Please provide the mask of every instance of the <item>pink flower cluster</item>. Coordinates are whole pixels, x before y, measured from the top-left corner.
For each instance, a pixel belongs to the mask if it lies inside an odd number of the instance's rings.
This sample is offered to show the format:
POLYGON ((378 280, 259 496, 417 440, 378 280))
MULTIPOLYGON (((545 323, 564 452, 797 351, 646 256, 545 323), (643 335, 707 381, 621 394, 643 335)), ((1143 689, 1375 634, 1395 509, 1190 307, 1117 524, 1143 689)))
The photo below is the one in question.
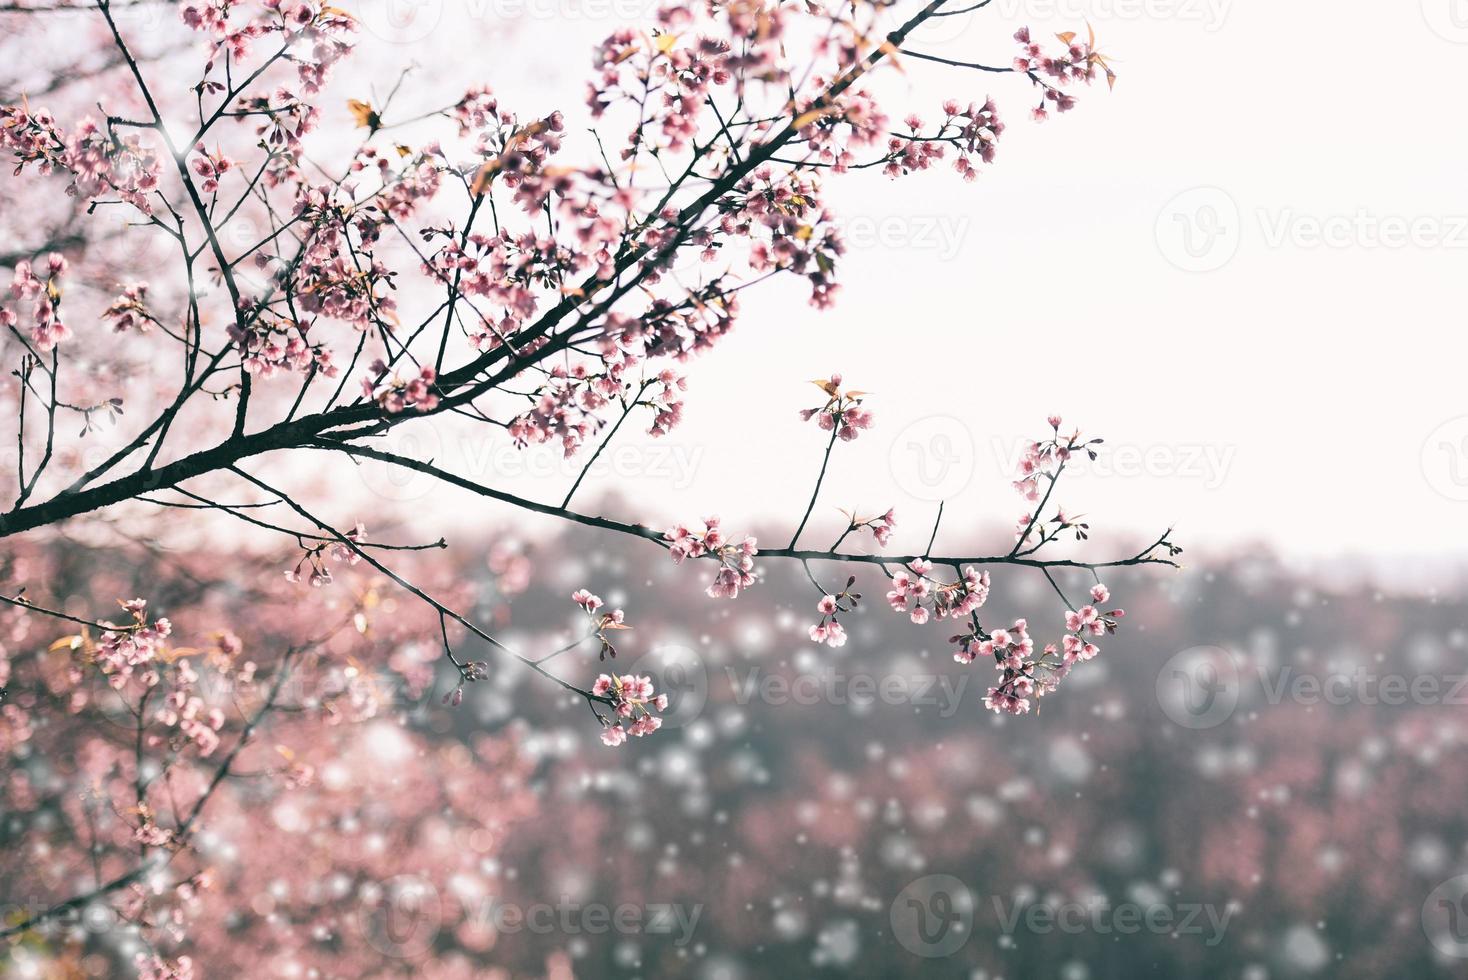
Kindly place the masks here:
POLYGON ((290 39, 293 54, 291 59, 304 92, 315 94, 320 90, 334 65, 352 49, 346 36, 357 29, 355 19, 333 6, 292 2, 288 0, 262 0, 263 12, 243 25, 231 25, 230 16, 235 8, 256 9, 233 0, 192 0, 180 6, 180 19, 191 29, 210 35, 214 40, 212 56, 207 67, 210 71, 221 53, 236 63, 249 55, 253 40, 276 32, 290 39))
MULTIPOLYGON (((851 149, 874 146, 887 135, 888 119, 875 98, 866 89, 854 88, 845 92, 828 105, 808 106, 796 119, 806 122, 798 133, 821 162, 830 165, 836 173, 847 172, 856 161, 851 149)), ((826 88, 830 80, 821 75, 812 79, 812 87, 818 89, 826 88)))
POLYGON ((569 369, 558 364, 550 371, 531 408, 511 421, 508 431, 517 445, 543 444, 558 439, 564 455, 570 457, 580 450, 585 441, 600 428, 603 422, 595 413, 624 391, 623 381, 612 372, 594 373, 583 363, 569 369))
POLYGON ((174 960, 167 960, 154 953, 138 953, 133 961, 139 980, 194 980, 195 975, 192 958, 188 956, 180 956, 174 960))
POLYGON ((859 604, 861 594, 850 591, 856 580, 854 576, 850 576, 844 589, 838 595, 824 595, 816 607, 823 617, 819 623, 810 627, 809 634, 811 641, 818 643, 824 643, 832 647, 840 647, 846 643, 847 637, 844 626, 838 621, 837 614, 854 610, 859 604))
MULTIPOLYGON (((284 573, 287 580, 298 584, 305 576, 311 586, 319 588, 331 584, 333 577, 325 558, 350 566, 357 564, 361 559, 359 552, 345 541, 322 542, 303 548, 303 555, 292 568, 286 569, 284 573)), ((341 535, 354 545, 365 541, 366 533, 364 525, 359 521, 341 535)))
POLYGON ((253 318, 243 329, 238 323, 229 325, 228 334, 241 351, 243 368, 253 376, 266 380, 280 371, 309 373, 313 369, 326 377, 335 377, 340 372, 333 362, 331 351, 322 344, 310 342, 306 334, 311 325, 267 316, 253 318))
POLYGON ((600 642, 599 660, 603 661, 609 658, 615 659, 617 652, 615 647, 605 634, 609 631, 632 629, 625 622, 625 615, 623 609, 615 609, 602 615, 597 614, 604 604, 601 598, 584 589, 580 589, 571 596, 572 600, 586 612, 593 622, 594 634, 600 642))
POLYGON ((371 364, 369 377, 362 379, 362 389, 366 397, 375 401, 387 412, 396 414, 411 409, 426 412, 434 410, 439 405, 439 397, 433 388, 437 375, 432 367, 422 366, 417 377, 405 381, 395 375, 385 385, 380 382, 388 370, 386 364, 380 359, 371 364))
POLYGON ((123 288, 122 292, 104 312, 103 316, 111 322, 114 333, 125 333, 134 331, 145 334, 154 320, 147 307, 147 293, 148 287, 146 283, 134 283, 123 288))
POLYGON ((860 404, 866 393, 861 391, 843 391, 841 387, 843 380, 841 374, 833 374, 829 380, 819 380, 812 382, 826 393, 827 401, 824 405, 816 408, 801 410, 800 415, 806 422, 814 417, 823 430, 832 431, 844 441, 854 440, 861 430, 869 429, 873 418, 872 413, 860 404))
POLYGON ((992 101, 987 101, 981 106, 971 103, 963 107, 955 100, 947 100, 942 107, 945 119, 933 135, 923 135, 924 123, 918 115, 910 115, 903 121, 908 131, 904 134, 893 133, 889 140, 884 174, 893 178, 928 169, 944 157, 945 146, 953 146, 957 152, 953 167, 965 180, 973 181, 978 175, 974 160, 989 164, 995 158, 997 141, 1005 128, 992 101))
POLYGON ((191 162, 194 172, 201 178, 200 191, 205 194, 213 194, 218 190, 220 181, 233 166, 233 162, 217 150, 211 154, 201 143, 196 146, 191 162))
POLYGON ((721 567, 715 578, 706 591, 711 598, 736 598, 741 590, 755 583, 753 559, 757 552, 755 537, 748 537, 736 542, 726 539, 720 527, 720 519, 715 516, 704 519, 704 531, 695 533, 681 523, 663 535, 669 543, 669 550, 675 564, 681 564, 685 558, 711 557, 718 560, 721 567))
MULTIPOLYGON (((31 339, 40 351, 49 351, 71 337, 71 330, 61 321, 59 313, 60 298, 59 279, 67 271, 67 260, 59 253, 50 253, 46 263, 46 277, 44 281, 36 275, 30 262, 23 260, 16 264, 11 290, 12 296, 30 307, 28 319, 31 339)), ((8 309, 0 308, 0 326, 17 327, 18 316, 8 309)))
POLYGON ((45 109, 31 111, 27 105, 0 106, 0 147, 13 152, 17 162, 17 174, 28 164, 35 164, 39 173, 46 175, 57 169, 66 169, 66 141, 53 115, 45 109))
POLYGON ((686 379, 669 369, 660 372, 655 383, 651 385, 644 397, 654 412, 654 418, 648 430, 649 435, 658 436, 666 434, 682 421, 683 403, 681 392, 687 389, 686 379))
POLYGON ((1035 662, 1031 657, 1033 650, 1033 640, 1028 636, 1026 619, 1015 620, 1011 629, 998 629, 975 646, 967 645, 954 657, 961 662, 971 662, 974 655, 992 655, 1003 676, 1000 685, 988 690, 985 700, 985 706, 997 712, 1021 714, 1030 709, 1029 697, 1035 690, 1035 662))
POLYGON ((330 545, 329 554, 336 561, 350 566, 358 564, 361 560, 361 554, 350 544, 358 544, 365 542, 366 534, 365 526, 361 522, 357 522, 341 535, 348 541, 336 541, 330 545))
POLYGON ((1041 45, 1033 41, 1029 27, 1019 29, 1013 37, 1021 45, 1021 54, 1014 59, 1014 70, 1031 78, 1043 90, 1039 106, 1033 110, 1033 117, 1041 122, 1048 117, 1047 102, 1062 112, 1068 112, 1077 103, 1073 96, 1060 90, 1061 86, 1080 81, 1090 84, 1100 73, 1104 74, 1110 86, 1114 86, 1117 77, 1108 64, 1108 58, 1096 49, 1093 31, 1086 41, 1080 41, 1074 32, 1066 32, 1055 35, 1065 47, 1060 55, 1046 54, 1041 45))
POLYGON ((905 570, 897 572, 892 578, 887 600, 894 611, 908 615, 913 623, 921 625, 930 619, 961 618, 972 614, 987 601, 990 589, 990 576, 987 570, 980 572, 971 567, 964 567, 960 581, 945 584, 928 576, 933 567, 929 561, 918 559, 908 564, 905 570))
POLYGON ((663 721, 655 712, 665 711, 668 705, 667 694, 655 694, 652 680, 647 676, 601 674, 590 691, 594 697, 609 700, 616 715, 616 720, 602 719, 605 727, 601 735, 602 741, 609 746, 623 745, 629 735, 640 737, 653 733, 661 727, 663 721))
POLYGON ((974 164, 974 156, 986 164, 994 162, 997 139, 1003 134, 1005 127, 993 102, 988 99, 981 107, 971 103, 961 109, 957 102, 949 100, 943 106, 946 117, 941 133, 946 137, 950 126, 957 128, 957 135, 951 138, 959 153, 953 167, 967 180, 972 181, 978 176, 974 164))
MULTIPOLYGON (((1102 636, 1116 631, 1117 621, 1125 616, 1125 611, 1119 608, 1104 612, 1099 611, 1095 605, 1087 604, 1077 611, 1067 611, 1065 615, 1066 627, 1069 632, 1064 644, 1067 651, 1074 650, 1082 660, 1092 659, 1098 651, 1094 644, 1084 640, 1086 636, 1102 636)), ((1093 603, 1105 603, 1109 598, 1109 591, 1105 585, 1099 583, 1090 590, 1093 603)))
POLYGON ((98 639, 95 661, 114 689, 122 689, 138 668, 147 670, 145 680, 150 686, 156 682, 156 673, 152 666, 157 660, 172 629, 170 620, 160 617, 150 624, 147 619, 146 600, 135 599, 119 603, 133 618, 133 624, 104 631, 98 639))
MULTIPOLYGON (((610 106, 623 101, 638 101, 650 116, 648 139, 670 152, 681 151, 694 140, 710 99, 712 86, 729 84, 733 79, 731 69, 736 63, 728 41, 694 32, 687 35, 693 40, 684 43, 682 36, 693 24, 693 15, 686 9, 670 5, 659 10, 661 32, 649 37, 637 30, 624 29, 614 32, 599 45, 592 61, 600 76, 590 83, 587 103, 594 118, 600 118, 610 106)), ((744 46, 746 51, 756 48, 753 34, 744 46)))
POLYGON ((1015 490, 1028 501, 1037 501, 1040 495, 1039 483, 1041 476, 1047 476, 1070 458, 1071 451, 1068 440, 1063 445, 1058 435, 1058 428, 1062 418, 1058 416, 1050 416, 1047 420, 1052 428, 1052 436, 1049 440, 1032 442, 1027 445, 1020 461, 1018 478, 1013 483, 1015 490))
MULTIPOLYGON (((313 225, 313 233, 293 268, 295 300, 303 311, 346 322, 359 329, 378 328, 389 329, 397 307, 394 299, 383 290, 391 288, 395 274, 373 255, 373 245, 387 216, 380 210, 363 208, 353 214, 353 203, 346 191, 331 184, 299 189, 295 209, 297 217, 313 225)), ((263 251, 256 255, 257 261, 267 260, 263 251)), ((421 188, 423 196, 432 192, 430 188, 421 188)))
POLYGON ((44 175, 57 171, 68 173, 72 179, 70 192, 90 200, 113 193, 145 214, 152 214, 147 198, 159 187, 159 153, 136 132, 124 135, 111 131, 103 132, 92 119, 83 119, 69 139, 65 136, 52 115, 44 109, 33 112, 25 105, 0 106, 0 148, 12 150, 18 162, 16 173, 29 164, 35 164, 38 172, 44 175))
POLYGON ((728 238, 750 238, 749 266, 756 274, 779 270, 805 276, 812 286, 811 305, 824 309, 833 305, 839 288, 834 278, 835 266, 846 248, 831 215, 821 204, 815 179, 797 172, 776 172, 764 166, 738 184, 740 206, 722 217, 719 230, 728 238))
POLYGON ((890 508, 885 513, 877 517, 859 521, 855 517, 851 517, 850 530, 869 530, 873 535, 878 545, 884 547, 890 543, 891 535, 896 526, 895 510, 890 508))
MULTIPOLYGON (((1101 651, 1085 637, 1114 632, 1125 611, 1118 609, 1102 614, 1090 604, 1078 611, 1067 611, 1065 618, 1068 632, 1060 647, 1048 643, 1038 657, 1034 656, 1034 645, 1028 634, 1026 620, 1018 620, 1010 630, 1000 629, 986 635, 981 631, 952 639, 961 644, 954 658, 961 663, 972 663, 978 656, 992 656, 1002 676, 999 685, 988 690, 985 705, 996 713, 1025 714, 1031 709, 1031 696, 1038 698, 1054 691, 1075 665, 1095 658, 1101 651)), ((1090 590, 1094 602, 1105 602, 1110 597, 1106 586, 1099 583, 1090 590)))
POLYGON ((487 86, 478 86, 468 90, 451 111, 451 116, 458 124, 460 136, 466 136, 473 132, 491 126, 507 126, 513 124, 513 117, 509 112, 502 113, 497 100, 487 86))
POLYGON ((172 741, 175 750, 192 745, 202 758, 211 755, 219 745, 218 731, 223 727, 225 719, 223 712, 217 708, 208 708, 203 700, 193 691, 200 677, 187 659, 181 659, 175 666, 173 681, 175 685, 155 714, 155 720, 177 731, 177 738, 172 741))
POLYGON ((459 665, 460 681, 454 689, 444 695, 441 701, 446 706, 457 707, 462 703, 464 683, 474 683, 486 679, 489 675, 489 664, 484 661, 472 661, 459 665))
POLYGON ((217 2, 201 3, 185 3, 179 7, 180 18, 184 24, 194 30, 217 35, 222 37, 227 31, 227 20, 232 0, 217 0, 217 2))
MULTIPOLYGON (((1079 429, 1064 437, 1058 430, 1063 419, 1057 415, 1046 418, 1053 432, 1047 440, 1028 443, 1020 462, 1017 478, 1013 483, 1014 489, 1029 502, 1041 500, 1041 479, 1047 481, 1047 486, 1053 486, 1065 465, 1078 453, 1083 452, 1093 461, 1098 457, 1094 447, 1105 441, 1101 437, 1082 442, 1079 429)), ((1043 531, 1036 547, 1053 540, 1065 529, 1075 529, 1077 539, 1083 540, 1088 536, 1089 525, 1066 516, 1064 511, 1058 509, 1056 516, 1046 523, 1054 523, 1056 527, 1043 531)), ((1039 515, 1038 511, 1022 513, 1017 523, 1016 535, 1021 538, 1027 537, 1039 515)))

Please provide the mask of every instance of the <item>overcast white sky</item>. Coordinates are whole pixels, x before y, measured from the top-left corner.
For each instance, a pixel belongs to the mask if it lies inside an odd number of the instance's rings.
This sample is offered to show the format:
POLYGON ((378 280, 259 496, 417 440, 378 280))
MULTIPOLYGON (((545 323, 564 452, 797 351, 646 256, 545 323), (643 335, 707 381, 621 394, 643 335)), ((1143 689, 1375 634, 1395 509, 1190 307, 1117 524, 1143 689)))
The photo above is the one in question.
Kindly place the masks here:
MULTIPOLYGON (((994 97, 1011 122, 996 163, 973 185, 945 170, 896 182, 864 174, 831 185, 853 246, 842 270, 843 300, 832 313, 811 310, 797 284, 750 293, 741 325, 714 354, 692 365, 687 420, 656 455, 624 455, 619 476, 605 476, 649 511, 626 517, 799 516, 824 442, 794 414, 817 399, 807 380, 837 370, 873 395, 877 430, 837 452, 830 502, 875 511, 895 504, 909 531, 929 520, 933 496, 948 495, 954 520, 1011 522, 1021 508, 1002 480, 1017 438, 1039 434, 1050 411, 1107 438, 1114 456, 1064 498, 1108 525, 1144 529, 1176 521, 1185 540, 1218 547, 1260 538, 1295 556, 1456 554, 1468 511, 1468 416, 1461 309, 1468 240, 1468 137, 1459 106, 1468 47, 1468 1, 1408 0, 1392 4, 1304 0, 997 0, 989 10, 949 21, 914 47, 952 57, 1007 62, 1016 25, 1050 33, 1091 23, 1122 76, 1114 94, 1095 88, 1068 117, 1032 125, 1027 84, 914 62, 887 84, 909 87, 912 104, 930 110, 944 96, 994 97)), ((451 93, 478 79, 536 112, 582 103, 589 48, 616 20, 645 6, 630 0, 433 0, 387 10, 374 0, 351 8, 409 45, 368 44, 427 63, 418 85, 451 93), (484 43, 485 26, 501 31, 502 43, 484 43)), ((549 499, 545 481, 505 474, 507 456, 480 456, 510 486, 549 499)))

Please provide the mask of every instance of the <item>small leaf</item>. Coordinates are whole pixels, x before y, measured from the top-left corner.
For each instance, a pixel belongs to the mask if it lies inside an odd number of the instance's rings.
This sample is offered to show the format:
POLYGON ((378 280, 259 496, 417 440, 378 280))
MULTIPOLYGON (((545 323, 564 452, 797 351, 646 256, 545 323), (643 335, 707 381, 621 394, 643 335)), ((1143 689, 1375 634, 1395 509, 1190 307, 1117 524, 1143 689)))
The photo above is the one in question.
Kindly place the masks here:
POLYGON ((377 112, 369 103, 354 99, 348 99, 348 107, 357 126, 369 129, 369 133, 375 133, 381 126, 381 119, 377 112))
POLYGON ((827 114, 830 110, 826 108, 816 108, 808 110, 795 118, 791 124, 792 128, 798 130, 803 128, 812 123, 817 121, 827 114))

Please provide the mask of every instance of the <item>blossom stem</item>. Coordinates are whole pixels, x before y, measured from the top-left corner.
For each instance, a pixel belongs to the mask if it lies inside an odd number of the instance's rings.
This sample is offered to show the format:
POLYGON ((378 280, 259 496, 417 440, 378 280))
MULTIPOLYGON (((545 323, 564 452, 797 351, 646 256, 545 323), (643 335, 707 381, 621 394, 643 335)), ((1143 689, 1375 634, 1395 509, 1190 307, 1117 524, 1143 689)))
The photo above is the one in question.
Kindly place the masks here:
POLYGON ((820 472, 807 508, 790 542, 789 547, 794 548, 810 517, 819 494, 828 466, 841 424, 838 420, 832 424, 832 434, 825 451, 820 472))

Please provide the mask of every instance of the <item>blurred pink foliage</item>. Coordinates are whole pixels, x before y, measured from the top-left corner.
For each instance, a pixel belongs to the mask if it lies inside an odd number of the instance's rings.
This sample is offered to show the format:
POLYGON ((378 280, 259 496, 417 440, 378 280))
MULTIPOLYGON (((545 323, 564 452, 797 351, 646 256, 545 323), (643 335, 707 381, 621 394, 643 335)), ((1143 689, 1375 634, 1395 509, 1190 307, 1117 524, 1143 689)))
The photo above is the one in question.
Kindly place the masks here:
MULTIPOLYGON (((823 379, 826 404, 800 412, 830 434, 806 511, 784 547, 725 532, 717 516, 667 531, 572 509, 590 466, 634 413, 654 438, 677 427, 690 394, 681 366, 735 329, 742 291, 779 275, 801 280, 816 308, 836 303, 844 244, 824 186, 851 170, 874 168, 895 179, 944 165, 968 181, 994 160, 1006 126, 989 96, 946 99, 923 116, 878 95, 877 72, 914 61, 1007 81, 1038 96, 1037 118, 1073 107, 1077 87, 1115 76, 1091 36, 1001 36, 999 65, 955 62, 913 50, 908 38, 945 5, 666 4, 651 12, 651 29, 617 29, 594 48, 584 108, 522 113, 480 83, 414 107, 407 70, 382 87, 333 88, 353 50, 357 16, 317 2, 190 0, 144 31, 125 15, 135 3, 24 0, 0 8, 10 52, 52 36, 73 16, 87 27, 0 78, 0 147, 15 164, 0 193, 10 291, 0 304, 0 350, 15 382, 0 387, 16 450, 0 466, 16 497, 3 515, 0 755, 8 760, 2 875, 15 899, 0 926, 16 968, 98 973, 129 964, 150 978, 230 971, 355 976, 394 972, 433 953, 436 974, 469 976, 500 938, 474 918, 404 933, 396 916, 482 898, 517 827, 556 826, 567 854, 615 824, 604 811, 568 812, 536 782, 546 750, 529 724, 462 732, 464 710, 498 697, 529 713, 539 702, 505 671, 589 712, 604 745, 641 745, 679 706, 652 671, 601 664, 660 628, 657 602, 607 609, 588 581, 560 589, 552 623, 575 601, 581 632, 522 647, 503 637, 525 617, 509 603, 569 561, 490 542, 485 560, 447 557, 448 541, 402 542, 401 513, 383 501, 348 519, 342 474, 379 463, 505 504, 638 541, 698 570, 710 598, 746 598, 775 565, 803 570, 820 620, 803 603, 802 639, 842 647, 861 600, 856 571, 889 578, 888 603, 907 621, 954 620, 956 660, 986 659, 998 674, 983 703, 995 712, 1026 713, 1116 628, 1122 613, 1071 600, 1055 575, 1085 569, 1094 598, 1102 570, 1175 564, 1168 533, 1110 560, 1056 554, 1051 544, 1091 532, 1050 498, 1064 471, 1100 444, 1050 419, 1050 434, 1029 446, 1015 485, 1027 504, 1014 536, 991 554, 936 553, 941 506, 920 554, 840 550, 851 535, 889 549, 898 521, 890 505, 850 515, 832 546, 801 546, 833 452, 875 425, 866 394, 823 379), (518 450, 546 444, 587 462, 558 504, 522 498, 385 445, 380 437, 425 422, 503 432, 518 450), (1036 644, 1023 617, 981 622, 992 566, 1046 579, 1051 643, 1036 644), (832 566, 848 580, 840 590, 819 582, 832 566), (249 532, 238 548, 221 522, 249 532)), ((567 976, 572 951, 557 945, 514 960, 516 968, 567 976)), ((745 887, 737 874, 709 892, 745 887)))

